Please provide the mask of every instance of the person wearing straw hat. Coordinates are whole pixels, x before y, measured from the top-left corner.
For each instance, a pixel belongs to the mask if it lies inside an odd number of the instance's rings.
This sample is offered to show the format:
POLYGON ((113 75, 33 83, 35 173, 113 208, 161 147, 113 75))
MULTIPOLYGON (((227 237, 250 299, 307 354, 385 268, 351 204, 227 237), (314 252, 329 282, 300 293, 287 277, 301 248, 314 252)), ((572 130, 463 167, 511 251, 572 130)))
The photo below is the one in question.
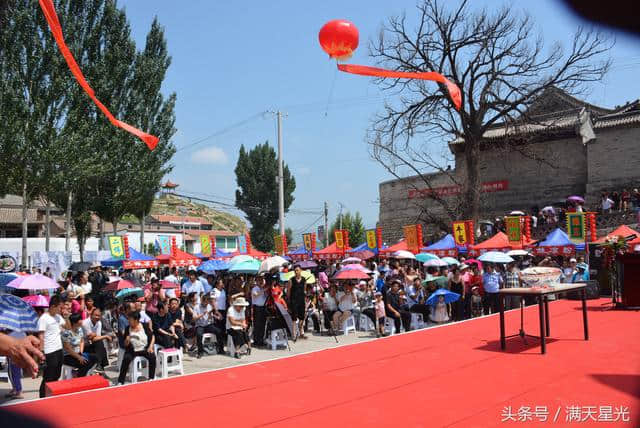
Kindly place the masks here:
POLYGON ((246 345, 247 349, 246 353, 250 356, 251 350, 250 342, 247 330, 248 326, 245 313, 246 309, 249 304, 244 297, 240 296, 235 298, 227 312, 227 320, 226 322, 227 334, 230 335, 233 341, 235 349, 234 357, 239 359, 240 357, 239 351, 241 347, 246 345))

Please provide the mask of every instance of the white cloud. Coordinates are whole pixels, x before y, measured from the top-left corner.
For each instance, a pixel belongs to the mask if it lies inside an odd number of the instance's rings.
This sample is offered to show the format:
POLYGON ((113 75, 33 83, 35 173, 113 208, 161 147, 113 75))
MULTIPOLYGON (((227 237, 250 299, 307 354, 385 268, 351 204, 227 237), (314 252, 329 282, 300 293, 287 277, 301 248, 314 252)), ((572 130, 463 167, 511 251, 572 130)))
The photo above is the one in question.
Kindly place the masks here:
POLYGON ((198 163, 225 165, 228 161, 228 157, 224 151, 220 148, 215 146, 211 146, 197 151, 192 154, 191 159, 193 162, 198 163))

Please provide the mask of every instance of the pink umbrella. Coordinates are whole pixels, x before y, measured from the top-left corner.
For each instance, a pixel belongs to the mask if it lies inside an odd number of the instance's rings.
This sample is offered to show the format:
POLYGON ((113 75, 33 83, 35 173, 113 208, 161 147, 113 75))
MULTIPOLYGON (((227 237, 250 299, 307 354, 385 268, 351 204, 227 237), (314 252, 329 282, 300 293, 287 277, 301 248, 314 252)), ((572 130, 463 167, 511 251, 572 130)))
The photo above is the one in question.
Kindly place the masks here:
POLYGON ((335 280, 356 280, 363 279, 367 280, 370 279, 368 274, 360 270, 354 269, 349 270, 342 270, 335 274, 333 278, 335 280))
POLYGON ((128 288, 134 288, 135 286, 132 282, 124 279, 119 279, 119 280, 108 283, 104 289, 104 290, 109 291, 116 291, 128 288))
POLYGON ((57 282, 50 278, 44 275, 40 274, 35 274, 31 275, 20 276, 5 286, 23 290, 35 290, 54 289, 58 288, 57 282))
POLYGON ((37 294, 39 295, 31 295, 23 297, 22 300, 23 300, 33 307, 48 307, 49 305, 50 297, 37 294))
POLYGON ((159 282, 162 288, 165 289, 174 289, 179 288, 179 285, 177 283, 170 281, 164 280, 160 280, 159 282))
POLYGON ((347 264, 342 267, 340 271, 357 270, 363 272, 367 274, 372 273, 370 270, 359 264, 347 264))

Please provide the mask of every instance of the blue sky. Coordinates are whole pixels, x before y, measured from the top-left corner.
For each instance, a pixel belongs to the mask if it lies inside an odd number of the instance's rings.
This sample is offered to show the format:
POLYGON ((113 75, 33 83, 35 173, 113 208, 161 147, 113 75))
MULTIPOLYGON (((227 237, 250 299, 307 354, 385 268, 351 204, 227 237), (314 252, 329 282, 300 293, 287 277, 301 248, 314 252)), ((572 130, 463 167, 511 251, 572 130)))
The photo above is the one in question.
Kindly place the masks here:
MULTIPOLYGON (((368 56, 367 41, 376 35, 385 18, 406 11, 408 16, 415 14, 415 0, 377 1, 320 1, 227 2, 204 0, 173 1, 163 0, 120 0, 119 4, 126 7, 134 35, 140 48, 155 14, 164 27, 173 61, 165 83, 165 90, 177 92, 177 134, 173 141, 179 149, 213 134, 218 135, 177 153, 170 179, 180 184, 180 189, 193 195, 233 204, 235 188, 234 169, 240 144, 250 147, 267 140, 276 145, 275 118, 260 112, 279 109, 288 114, 283 123, 284 159, 296 176, 297 186, 292 211, 318 211, 318 214, 290 213, 285 222, 297 236, 319 224, 319 213, 325 200, 329 202, 330 222, 334 219, 341 202, 349 211, 360 211, 368 228, 374 226, 378 216, 378 183, 392 178, 380 165, 370 159, 364 137, 370 119, 382 106, 382 96, 370 78, 339 74, 318 45, 317 32, 329 19, 342 18, 352 20, 360 30, 360 47, 350 62, 358 64, 374 65, 368 56)), ((616 47, 611 51, 614 67, 604 83, 594 85, 589 101, 598 105, 612 106, 640 97, 639 84, 633 75, 640 65, 640 45, 637 40, 618 34, 616 47)), ((534 2, 513 2, 515 8, 526 6, 548 45, 555 41, 567 44, 580 21, 555 0, 542 0, 534 2)), ((472 2, 473 6, 494 8, 504 3, 489 0, 472 2)), ((443 147, 433 147, 439 153, 443 147)))

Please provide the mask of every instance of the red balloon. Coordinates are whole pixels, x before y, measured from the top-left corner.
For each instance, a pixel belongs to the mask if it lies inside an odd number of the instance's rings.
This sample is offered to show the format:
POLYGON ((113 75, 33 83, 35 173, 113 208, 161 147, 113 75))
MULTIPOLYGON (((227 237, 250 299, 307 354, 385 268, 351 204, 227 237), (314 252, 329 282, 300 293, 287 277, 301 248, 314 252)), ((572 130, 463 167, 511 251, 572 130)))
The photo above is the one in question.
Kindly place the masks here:
POLYGON ((359 42, 359 33, 357 28, 352 22, 345 20, 333 20, 326 23, 321 29, 319 33, 319 41, 322 48, 331 58, 342 60, 350 58, 357 47, 359 42))

